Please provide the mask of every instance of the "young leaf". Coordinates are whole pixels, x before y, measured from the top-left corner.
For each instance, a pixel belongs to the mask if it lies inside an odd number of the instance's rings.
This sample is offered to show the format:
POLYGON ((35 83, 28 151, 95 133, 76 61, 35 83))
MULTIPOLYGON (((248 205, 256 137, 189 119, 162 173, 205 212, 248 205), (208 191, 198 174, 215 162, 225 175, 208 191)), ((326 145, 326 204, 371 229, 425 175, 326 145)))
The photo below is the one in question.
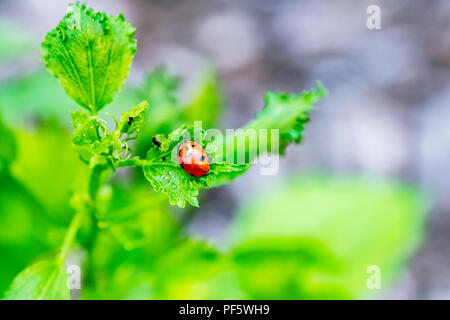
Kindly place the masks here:
POLYGON ((84 148, 89 149, 92 153, 97 153, 101 152, 102 140, 101 131, 106 132, 106 127, 101 123, 97 117, 90 117, 83 111, 78 111, 71 114, 74 128, 74 131, 72 139, 74 145, 79 148, 84 148))
POLYGON ((113 169, 116 167, 116 163, 120 158, 122 151, 122 143, 120 139, 121 133, 117 130, 111 131, 109 132, 106 126, 99 120, 97 116, 89 117, 85 111, 78 111, 71 114, 74 128, 74 131, 72 139, 74 146, 77 147, 81 157, 87 161, 93 156, 97 156, 97 162, 102 161, 110 165, 113 169))
MULTIPOLYGON (((179 145, 187 136, 194 137, 192 130, 183 127, 170 134, 167 138, 162 135, 155 136, 156 143, 149 150, 147 156, 147 160, 143 166, 143 170, 145 177, 149 180, 156 192, 163 192, 169 196, 169 202, 180 207, 184 207, 187 200, 191 205, 199 207, 197 198, 199 189, 206 188, 211 185, 214 180, 221 179, 227 175, 234 175, 245 171, 249 165, 228 164, 221 162, 210 162, 210 170, 205 176, 199 177, 194 177, 186 173, 177 163, 173 153, 177 151, 179 145)), ((206 144, 202 147, 207 148, 206 144)), ((214 159, 214 157, 209 158, 214 159)))
POLYGON ((76 129, 88 122, 90 118, 88 114, 84 111, 78 110, 72 113, 71 113, 73 128, 76 129))
POLYGON ((125 21, 124 17, 119 14, 116 18, 102 13, 95 13, 92 9, 88 9, 85 4, 70 4, 69 12, 60 22, 57 27, 47 34, 42 44, 43 59, 48 69, 55 77, 59 79, 67 94, 81 106, 95 114, 113 99, 113 95, 121 88, 128 74, 132 60, 136 51, 136 41, 133 37, 135 30, 131 24, 125 21))
POLYGON ((11 285, 10 289, 6 293, 4 298, 7 300, 66 300, 70 299, 70 291, 67 286, 68 276, 66 269, 63 263, 53 260, 48 260, 35 263, 24 270, 16 276, 11 285))
POLYGON ((145 116, 148 109, 148 101, 144 101, 134 107, 128 112, 122 113, 120 121, 118 128, 121 134, 125 133, 129 136, 135 133, 137 135, 143 127, 145 116))

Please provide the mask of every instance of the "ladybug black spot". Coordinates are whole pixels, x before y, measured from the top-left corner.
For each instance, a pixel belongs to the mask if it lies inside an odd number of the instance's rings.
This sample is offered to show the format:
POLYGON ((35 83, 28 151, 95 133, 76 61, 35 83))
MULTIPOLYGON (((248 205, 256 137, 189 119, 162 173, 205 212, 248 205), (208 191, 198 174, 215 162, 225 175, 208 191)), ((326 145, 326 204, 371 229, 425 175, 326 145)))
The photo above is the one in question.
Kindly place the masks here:
POLYGON ((181 163, 180 165, 182 169, 183 168, 184 170, 184 164, 181 163))
POLYGON ((204 161, 205 160, 205 156, 203 154, 200 159, 200 161, 204 161))
POLYGON ((161 147, 161 142, 160 142, 155 138, 157 137, 153 137, 152 140, 153 144, 157 146, 157 147, 161 147))
POLYGON ((192 143, 191 146, 194 147, 195 147, 195 143, 192 143))

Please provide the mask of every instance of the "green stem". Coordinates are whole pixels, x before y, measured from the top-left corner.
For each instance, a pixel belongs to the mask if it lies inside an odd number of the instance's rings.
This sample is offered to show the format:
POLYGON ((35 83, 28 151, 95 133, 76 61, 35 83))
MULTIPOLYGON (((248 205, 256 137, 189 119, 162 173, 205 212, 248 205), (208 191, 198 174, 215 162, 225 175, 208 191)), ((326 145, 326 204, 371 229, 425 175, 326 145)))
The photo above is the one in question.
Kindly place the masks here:
POLYGON ((97 165, 92 169, 88 187, 89 195, 93 203, 95 203, 95 201, 98 191, 100 188, 100 179, 102 172, 108 167, 105 165, 97 165))
MULTIPOLYGON (((76 212, 69 226, 64 239, 59 255, 59 259, 64 262, 67 256, 68 252, 74 241, 76 235, 81 225, 81 221, 85 218, 85 216, 90 214, 94 217, 95 203, 96 198, 99 190, 101 186, 100 178, 103 171, 107 169, 107 165, 97 165, 92 169, 89 181, 88 190, 91 202, 92 208, 91 210, 83 210, 76 212)), ((134 158, 120 161, 117 167, 136 166, 143 166, 146 161, 136 157, 134 158)), ((96 218, 92 217, 94 219, 96 218)))
POLYGON ((118 167, 127 167, 131 166, 136 167, 142 167, 146 162, 146 160, 138 159, 140 158, 136 157, 131 159, 126 160, 122 160, 118 163, 118 167))
POLYGON ((83 217, 85 213, 85 211, 78 211, 73 217, 65 236, 63 244, 60 251, 59 256, 58 256, 61 261, 64 262, 67 256, 69 250, 72 245, 72 244, 83 219, 83 217))
POLYGON ((100 187, 100 178, 102 173, 106 168, 106 166, 98 165, 92 169, 90 177, 88 189, 91 202, 90 205, 92 209, 90 210, 83 210, 77 211, 73 217, 71 222, 68 228, 58 257, 63 263, 67 256, 69 250, 73 244, 77 233, 81 226, 81 223, 86 216, 93 213, 95 209, 95 202, 96 196, 100 187))

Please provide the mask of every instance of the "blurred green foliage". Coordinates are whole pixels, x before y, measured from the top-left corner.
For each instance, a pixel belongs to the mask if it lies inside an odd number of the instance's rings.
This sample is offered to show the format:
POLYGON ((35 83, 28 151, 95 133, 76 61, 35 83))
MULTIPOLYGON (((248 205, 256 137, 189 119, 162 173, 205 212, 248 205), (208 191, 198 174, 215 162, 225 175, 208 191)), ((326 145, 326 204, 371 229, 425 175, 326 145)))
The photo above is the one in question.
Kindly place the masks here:
POLYGON ((403 185, 360 178, 331 178, 324 176, 316 177, 294 177, 277 186, 273 186, 268 190, 243 206, 233 223, 231 231, 235 259, 246 266, 241 278, 257 298, 281 297, 291 290, 293 297, 304 298, 318 298, 322 297, 343 298, 348 297, 355 298, 366 297, 371 292, 366 288, 367 266, 376 265, 381 269, 381 288, 388 288, 393 279, 422 238, 425 208, 426 204, 416 190, 403 185), (248 270, 259 270, 266 275, 267 281, 261 282, 259 277, 252 273, 248 274, 248 270), (271 276, 275 277, 275 285, 268 285, 271 276))
POLYGON ((242 206, 230 225, 228 250, 219 250, 201 240, 196 240, 181 234, 182 227, 166 212, 153 209, 143 210, 141 222, 149 225, 138 227, 139 223, 132 223, 132 227, 121 223, 101 234, 92 254, 97 277, 89 291, 88 298, 177 299, 324 299, 370 298, 379 295, 380 291, 371 291, 365 286, 368 278, 367 267, 377 265, 381 271, 381 289, 388 289, 421 239, 425 208, 425 203, 416 191, 407 186, 363 179, 332 178, 321 176, 317 177, 296 177, 277 186, 276 191, 259 192, 242 206))
MULTIPOLYGON (((183 224, 176 219, 164 196, 153 192, 136 174, 122 174, 100 190, 95 227, 98 231, 92 240, 84 231, 79 236, 87 254, 79 254, 83 267, 82 297, 96 299, 264 299, 365 298, 374 296, 366 286, 368 265, 377 265, 381 268, 382 289, 388 288, 422 238, 425 202, 413 188, 399 184, 362 179, 334 178, 325 176, 293 177, 265 191, 260 191, 241 205, 231 224, 228 235, 230 241, 226 249, 218 249, 203 240, 187 234, 183 224)), ((60 266, 52 263, 32 263, 50 256, 58 249, 73 212, 69 201, 77 185, 86 183, 86 169, 73 149, 68 129, 70 122, 69 112, 75 107, 54 79, 40 68, 29 73, 16 75, 0 80, 0 109, 5 121, 0 123, 1 146, 0 153, 0 292, 5 292, 16 274, 31 264, 25 271, 27 281, 12 285, 16 289, 6 294, 6 298, 18 297, 56 275, 60 288, 65 280, 60 271, 60 266), (34 277, 39 270, 39 281, 34 277)), ((181 123, 202 119, 211 127, 219 124, 223 101, 216 74, 209 68, 202 76, 194 92, 183 102, 176 95, 180 80, 162 67, 149 74, 142 89, 126 88, 112 106, 113 113, 147 98, 152 106, 144 120, 148 124, 136 146, 137 150, 146 150, 156 132, 169 133, 181 123)), ((0 28, 0 59, 9 59, 27 43, 0 28)), ((58 290, 50 293, 37 290, 37 298, 68 298, 58 290)))
POLYGON ((2 40, 0 44, 0 64, 11 59, 16 58, 19 56, 23 56, 29 50, 36 47, 36 43, 34 43, 29 34, 23 30, 17 27, 17 25, 9 21, 5 20, 0 20, 0 39, 2 40))
POLYGON ((76 104, 69 99, 61 87, 49 73, 43 69, 39 68, 38 70, 32 70, 28 72, 12 76, 8 79, 3 81, 0 86, 0 107, 2 111, 4 119, 7 123, 16 127, 21 125, 28 124, 33 120, 38 121, 42 119, 54 118, 67 127, 70 123, 70 111, 75 109, 76 104))
POLYGON ((51 218, 56 222, 64 223, 68 223, 73 213, 69 206, 69 201, 71 196, 77 185, 82 185, 87 179, 88 168, 80 161, 76 153, 73 149, 70 136, 67 130, 59 125, 56 121, 50 120, 41 124, 37 130, 31 133, 22 131, 18 131, 17 135, 17 142, 18 154, 15 162, 12 164, 11 169, 15 177, 25 185, 29 191, 35 195, 46 209, 51 218))

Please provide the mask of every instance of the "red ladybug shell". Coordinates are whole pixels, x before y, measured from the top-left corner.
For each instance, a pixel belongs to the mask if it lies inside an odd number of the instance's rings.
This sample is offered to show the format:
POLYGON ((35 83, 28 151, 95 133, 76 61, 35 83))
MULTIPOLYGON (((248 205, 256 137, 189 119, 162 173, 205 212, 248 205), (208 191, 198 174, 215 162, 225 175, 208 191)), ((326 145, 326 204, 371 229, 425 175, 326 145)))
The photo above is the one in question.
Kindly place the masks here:
POLYGON ((196 177, 200 177, 206 175, 209 171, 209 162, 208 157, 204 149, 198 144, 192 141, 187 141, 180 146, 178 150, 178 154, 177 159, 179 164, 184 171, 189 174, 196 177))

